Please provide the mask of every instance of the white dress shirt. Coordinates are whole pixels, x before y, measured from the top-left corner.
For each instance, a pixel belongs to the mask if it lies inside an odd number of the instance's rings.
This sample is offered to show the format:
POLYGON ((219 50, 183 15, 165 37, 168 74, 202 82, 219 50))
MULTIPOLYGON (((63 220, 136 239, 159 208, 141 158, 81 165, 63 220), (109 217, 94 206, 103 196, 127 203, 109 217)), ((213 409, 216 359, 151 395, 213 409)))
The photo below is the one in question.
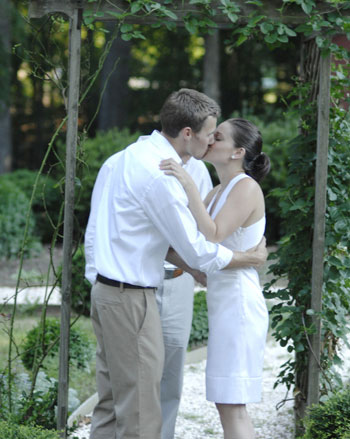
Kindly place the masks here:
MULTIPOLYGON (((210 175, 206 166, 203 161, 195 159, 194 157, 191 157, 182 167, 190 174, 196 185, 200 193, 202 199, 204 200, 207 195, 213 187, 212 181, 210 175)), ((168 269, 172 269, 176 268, 175 266, 166 261, 164 263, 164 268, 168 269)))
POLYGON ((108 159, 101 168, 93 190, 90 215, 85 235, 86 277, 91 283, 95 282, 97 273, 109 278, 136 285, 157 287, 163 280, 163 262, 169 247, 173 247, 189 266, 210 273, 224 268, 232 259, 233 253, 223 246, 206 241, 204 237, 197 229, 196 223, 188 207, 188 199, 182 186, 175 177, 166 175, 159 168, 159 164, 162 159, 173 158, 178 162, 182 161, 170 143, 159 132, 155 131, 147 139, 136 142, 108 159))

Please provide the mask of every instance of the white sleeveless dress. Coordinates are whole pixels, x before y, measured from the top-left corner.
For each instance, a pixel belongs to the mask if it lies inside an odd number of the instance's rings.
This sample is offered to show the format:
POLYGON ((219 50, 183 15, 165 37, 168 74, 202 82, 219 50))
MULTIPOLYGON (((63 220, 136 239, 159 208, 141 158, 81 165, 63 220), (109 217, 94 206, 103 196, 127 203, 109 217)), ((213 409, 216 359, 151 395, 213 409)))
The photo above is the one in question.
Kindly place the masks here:
MULTIPOLYGON (((250 267, 242 269, 224 269, 208 276, 207 296, 209 327, 209 332, 206 373, 206 392, 207 400, 219 403, 240 404, 259 402, 261 398, 263 358, 268 325, 268 313, 259 282, 258 274, 255 268, 250 267)), ((245 228, 241 227, 221 243, 232 251, 244 251, 257 245, 265 232, 265 215, 257 222, 245 228)), ((233 178, 222 194, 212 214, 213 220, 224 204, 229 193, 235 184, 243 178, 251 178, 245 174, 240 174, 233 178)), ((215 200, 216 194, 207 208, 209 212, 215 200)))

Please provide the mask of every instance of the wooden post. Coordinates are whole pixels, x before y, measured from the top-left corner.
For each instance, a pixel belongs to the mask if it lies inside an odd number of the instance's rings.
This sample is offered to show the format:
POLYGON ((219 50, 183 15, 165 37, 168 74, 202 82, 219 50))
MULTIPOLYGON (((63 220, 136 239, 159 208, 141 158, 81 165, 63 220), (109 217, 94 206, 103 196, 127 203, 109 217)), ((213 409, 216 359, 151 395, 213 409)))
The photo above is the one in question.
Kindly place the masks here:
POLYGON ((75 8, 70 18, 69 39, 69 69, 68 78, 69 82, 68 105, 68 115, 66 145, 66 169, 65 192, 64 225, 63 252, 62 285, 61 293, 62 295, 61 318, 59 369, 58 407, 57 420, 57 429, 62 431, 61 437, 66 438, 66 425, 68 410, 69 363, 68 355, 69 351, 70 318, 71 300, 71 267, 73 243, 73 224, 76 157, 78 118, 80 71, 81 39, 81 32, 80 28, 82 15, 82 9, 75 8))
POLYGON ((220 104, 220 33, 219 29, 215 29, 212 34, 205 35, 205 48, 203 80, 203 90, 205 94, 206 94, 220 104))
MULTIPOLYGON (((313 246, 312 271, 312 288, 311 307, 316 313, 320 313, 322 309, 322 295, 323 281, 324 259, 325 225, 327 173, 329 134, 330 85, 330 76, 331 72, 330 63, 330 55, 320 57, 320 80, 318 100, 317 150, 316 170, 315 179, 315 204, 314 223, 313 246)), ((311 405, 319 402, 320 360, 321 338, 321 320, 318 314, 312 316, 312 321, 317 331, 311 337, 311 346, 309 352, 308 383, 308 391, 307 404, 311 405)))

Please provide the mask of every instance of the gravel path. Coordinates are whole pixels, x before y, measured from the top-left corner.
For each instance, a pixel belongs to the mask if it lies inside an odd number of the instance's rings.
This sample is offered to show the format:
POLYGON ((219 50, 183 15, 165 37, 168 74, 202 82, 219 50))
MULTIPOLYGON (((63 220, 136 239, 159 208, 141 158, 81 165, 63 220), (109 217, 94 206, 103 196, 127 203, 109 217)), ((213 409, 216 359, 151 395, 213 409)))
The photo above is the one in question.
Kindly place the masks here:
MULTIPOLYGON (((294 423, 293 410, 293 402, 289 401, 277 411, 275 406, 286 397, 286 388, 279 386, 273 390, 273 385, 279 370, 279 366, 288 359, 288 354, 284 348, 277 346, 273 339, 269 339, 265 351, 265 360, 263 380, 263 395, 261 404, 248 404, 248 409, 254 424, 256 432, 256 439, 293 439, 293 427, 294 423)), ((183 392, 176 428, 175 439, 223 439, 222 430, 217 411, 213 403, 207 402, 205 398, 205 360, 198 363, 185 366, 185 372, 183 392)), ((72 437, 83 439, 88 439, 90 427, 87 418, 84 425, 82 424, 72 437)))

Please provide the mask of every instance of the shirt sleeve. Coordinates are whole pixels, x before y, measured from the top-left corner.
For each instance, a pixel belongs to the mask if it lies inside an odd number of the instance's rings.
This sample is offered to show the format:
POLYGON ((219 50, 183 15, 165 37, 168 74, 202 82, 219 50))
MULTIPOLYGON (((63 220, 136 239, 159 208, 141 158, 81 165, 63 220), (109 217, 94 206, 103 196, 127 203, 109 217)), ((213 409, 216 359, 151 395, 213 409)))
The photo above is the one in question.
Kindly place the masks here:
POLYGON ((97 271, 95 263, 95 256, 94 243, 96 232, 96 221, 99 209, 99 205, 102 198, 103 191, 108 183, 110 177, 111 169, 105 164, 99 171, 92 193, 91 206, 89 218, 85 234, 84 242, 85 258, 86 262, 85 269, 85 278, 92 284, 96 283, 97 271))
POLYGON ((220 245, 206 241, 205 237, 199 232, 194 218, 188 208, 188 200, 186 194, 181 185, 175 177, 167 176, 163 174, 153 181, 152 185, 148 188, 142 202, 145 211, 152 221, 157 229, 159 230, 169 243, 190 267, 198 269, 208 274, 224 268, 231 260, 233 256, 232 251, 220 245))

